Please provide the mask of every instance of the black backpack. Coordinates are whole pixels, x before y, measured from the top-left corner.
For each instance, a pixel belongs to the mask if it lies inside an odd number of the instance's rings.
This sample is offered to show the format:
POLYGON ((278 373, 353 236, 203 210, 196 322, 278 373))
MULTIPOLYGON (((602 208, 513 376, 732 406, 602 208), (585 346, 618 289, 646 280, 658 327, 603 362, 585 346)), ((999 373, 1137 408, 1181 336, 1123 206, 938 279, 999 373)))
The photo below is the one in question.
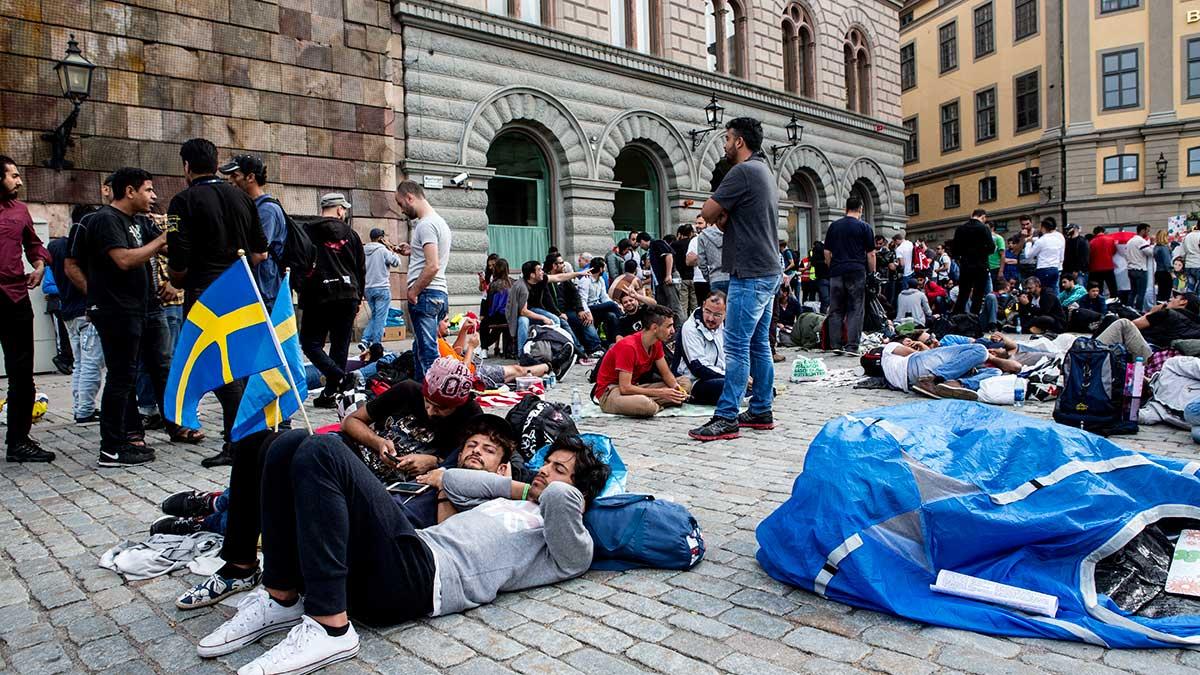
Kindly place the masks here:
POLYGON ((1137 433, 1138 424, 1128 419, 1125 391, 1126 367, 1129 362, 1128 353, 1123 345, 1111 345, 1092 338, 1080 337, 1072 345, 1065 357, 1062 369, 1063 384, 1053 415, 1056 422, 1106 436, 1116 434, 1137 433))
POLYGON ((952 334, 973 338, 977 338, 983 335, 982 327, 978 317, 973 314, 944 315, 932 321, 928 327, 938 338, 952 334))
POLYGON ((567 434, 578 435, 578 430, 570 415, 570 407, 565 404, 550 402, 535 396, 523 397, 504 417, 518 435, 519 444, 515 454, 520 456, 524 462, 528 462, 538 450, 556 440, 560 435, 567 434))
POLYGON ((295 221, 283 208, 280 202, 273 197, 267 197, 264 201, 277 205, 283 214, 286 225, 286 234, 282 252, 277 256, 273 257, 280 270, 289 269, 292 273, 290 279, 290 287, 295 291, 299 292, 305 280, 311 276, 316 267, 317 250, 306 230, 295 221))
MULTIPOLYGON (((309 304, 331 301, 347 300, 360 297, 363 289, 359 288, 360 277, 355 268, 357 264, 353 251, 355 246, 361 247, 356 233, 351 230, 348 238, 312 244, 315 254, 315 265, 301 292, 302 301, 309 304)), ((319 219, 308 224, 309 229, 317 227, 323 221, 319 219)))
POLYGON ((575 351, 573 337, 558 325, 537 324, 531 327, 522 351, 518 356, 520 365, 528 366, 548 363, 558 379, 562 380, 575 361, 575 351))

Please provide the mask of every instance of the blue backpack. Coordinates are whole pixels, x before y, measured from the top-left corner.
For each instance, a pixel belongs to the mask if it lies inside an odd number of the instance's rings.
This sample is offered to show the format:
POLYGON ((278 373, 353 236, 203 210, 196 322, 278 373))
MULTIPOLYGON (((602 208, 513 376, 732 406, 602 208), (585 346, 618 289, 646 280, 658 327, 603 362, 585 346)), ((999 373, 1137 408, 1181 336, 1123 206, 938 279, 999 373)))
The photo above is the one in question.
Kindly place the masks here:
POLYGON ((1079 337, 1072 345, 1065 357, 1062 370, 1063 384, 1053 415, 1054 421, 1067 426, 1083 429, 1104 436, 1137 433, 1138 424, 1128 419, 1125 391, 1126 366, 1129 361, 1124 345, 1110 345, 1091 338, 1079 337))
POLYGON ((584 516, 584 524, 592 537, 594 545, 592 569, 618 571, 642 567, 679 570, 686 570, 696 565, 704 556, 705 546, 699 524, 686 508, 677 503, 655 499, 653 495, 619 494, 595 499, 584 516))

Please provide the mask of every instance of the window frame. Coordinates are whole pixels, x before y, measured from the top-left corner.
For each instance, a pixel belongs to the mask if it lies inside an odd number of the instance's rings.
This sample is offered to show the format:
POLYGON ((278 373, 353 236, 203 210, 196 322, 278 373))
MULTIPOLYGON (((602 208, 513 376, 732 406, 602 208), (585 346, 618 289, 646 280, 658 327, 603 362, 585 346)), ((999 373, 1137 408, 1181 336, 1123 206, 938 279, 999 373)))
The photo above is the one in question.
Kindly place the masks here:
POLYGON ((1028 167, 1018 171, 1018 196, 1026 196, 1035 194, 1039 191, 1034 185, 1033 176, 1040 176, 1040 167, 1028 167), (1025 190, 1027 181, 1030 189, 1025 190))
POLYGON ((974 56, 976 60, 992 54, 996 52, 995 37, 995 9, 993 0, 989 1, 975 7, 972 14, 973 18, 974 56), (988 17, 985 22, 987 26, 987 49, 981 52, 980 30, 982 26, 979 13, 987 9, 988 17))
POLYGON ((943 187, 943 209, 946 210, 961 208, 962 204, 961 199, 961 189, 959 184, 955 183, 943 187), (951 199, 951 194, 954 198, 952 203, 951 199))
POLYGON ((1105 9, 1106 2, 1114 1, 1118 3, 1127 2, 1131 0, 1097 0, 1097 16, 1106 16, 1122 12, 1139 9, 1143 6, 1141 0, 1132 0, 1132 4, 1128 6, 1118 6, 1111 9, 1105 9))
POLYGON ((900 23, 899 24, 900 28, 904 28, 914 22, 914 11, 910 9, 910 10, 901 13, 899 19, 900 23))
POLYGON ((981 204, 994 202, 998 200, 998 181, 996 176, 987 176, 979 180, 978 189, 978 202, 981 204), (985 184, 990 186, 990 197, 985 197, 985 192, 984 188, 985 184))
POLYGON ((950 101, 947 101, 939 105, 939 144, 942 154, 946 154, 962 150, 961 118, 961 110, 960 99, 956 98, 950 101), (946 125, 951 122, 955 125, 956 144, 950 148, 946 144, 946 125), (956 113, 953 120, 946 120, 946 112, 952 105, 956 113))
POLYGON ((915 41, 901 46, 899 51, 900 63, 901 91, 906 91, 917 86, 917 69, 916 62, 915 41), (909 50, 911 57, 907 62, 911 70, 911 76, 906 86, 906 66, 905 51, 909 50))
POLYGON ((919 116, 915 115, 902 120, 902 126, 910 132, 909 138, 904 142, 902 153, 903 164, 908 164, 920 162, 919 132, 919 116), (913 149, 910 158, 909 151, 910 146, 913 149), (911 122, 912 128, 908 126, 911 122))
POLYGON ((1103 157, 1102 162, 1102 183, 1107 184, 1132 183, 1141 181, 1140 162, 1141 155, 1136 153, 1118 153, 1103 157), (1133 160, 1133 166, 1135 170, 1135 175, 1131 178, 1127 178, 1123 177, 1126 166, 1124 160, 1130 158, 1133 160), (1108 173, 1109 169, 1108 164, 1110 160, 1117 160, 1116 170, 1119 177, 1115 180, 1109 180, 1108 173))
POLYGON ((919 215, 920 211, 920 195, 916 193, 913 193, 905 196, 905 210, 906 216, 912 216, 919 215))
POLYGON ((998 112, 998 89, 997 85, 993 84, 989 86, 979 90, 974 93, 975 114, 974 116, 975 134, 975 142, 978 144, 992 141, 998 138, 999 125, 998 112), (991 134, 987 136, 980 135, 980 113, 984 110, 990 110, 991 112, 991 134), (991 94, 991 103, 990 108, 980 108, 980 95, 991 94))
POLYGON ((958 41, 957 26, 957 18, 938 27, 938 51, 939 75, 954 71, 959 67, 958 41), (947 65, 947 56, 951 57, 954 62, 947 65), (945 29, 951 29, 952 33, 948 35, 944 35, 945 29), (952 43, 953 48, 952 51, 947 49, 946 46, 952 43))
POLYGON ((1144 107, 1144 97, 1142 92, 1143 82, 1141 75, 1143 65, 1142 44, 1118 47, 1097 52, 1097 63, 1099 106, 1099 113, 1105 113, 1134 110, 1144 107), (1122 77, 1131 73, 1135 76, 1134 89, 1135 100, 1131 103, 1121 103, 1124 88, 1120 86, 1122 77), (1118 86, 1117 93, 1119 98, 1118 105, 1109 106, 1107 99, 1107 82, 1109 77, 1116 77, 1118 86), (1134 58, 1134 66, 1132 70, 1126 69, 1121 66, 1122 59, 1127 55, 1132 53, 1134 58), (1105 61, 1115 57, 1117 61, 1117 71, 1110 72, 1105 69, 1105 61))
MULTIPOLYGON (((609 0, 609 45, 656 57, 662 57, 664 50, 664 38, 662 26, 662 0, 645 0, 646 8, 646 31, 647 45, 643 48, 639 47, 638 40, 641 26, 638 20, 638 0, 609 0), (623 44, 617 43, 613 30, 614 25, 611 7, 619 4, 622 9, 622 30, 623 44)), ((543 0, 543 8, 553 4, 552 0, 543 0)), ((519 0, 510 0, 510 2, 519 2, 519 0)))
POLYGON ((1188 171, 1187 176, 1195 176, 1200 175, 1200 146, 1194 146, 1187 149, 1187 157, 1188 171), (1196 161, 1198 166, 1195 172, 1192 171, 1192 161, 1193 163, 1192 155, 1193 151, 1197 153, 1197 157, 1196 161))
POLYGON ((1041 76, 1040 67, 1026 72, 1017 74, 1013 77, 1014 129, 1014 134, 1019 134, 1041 128, 1041 76), (1037 107, 1032 120, 1022 127, 1020 123, 1021 115, 1021 105, 1022 97, 1032 95, 1037 107), (1021 81, 1030 77, 1036 78, 1036 85, 1032 91, 1020 92, 1021 81))
POLYGON ((1196 63, 1200 67, 1200 55, 1194 59, 1190 58, 1189 53, 1190 47, 1194 42, 1200 47, 1200 35, 1194 34, 1182 36, 1182 52, 1183 62, 1181 72, 1183 83, 1182 91, 1184 101, 1192 101, 1200 99, 1200 77, 1196 78, 1198 85, 1194 93, 1191 87, 1190 68, 1191 64, 1196 63))
POLYGON ((1014 44, 1021 42, 1040 33, 1040 11, 1039 0, 1014 0, 1013 11, 1014 44), (1021 21, 1019 15, 1020 9, 1028 6, 1032 6, 1033 18, 1031 31, 1024 34, 1021 33, 1021 21))

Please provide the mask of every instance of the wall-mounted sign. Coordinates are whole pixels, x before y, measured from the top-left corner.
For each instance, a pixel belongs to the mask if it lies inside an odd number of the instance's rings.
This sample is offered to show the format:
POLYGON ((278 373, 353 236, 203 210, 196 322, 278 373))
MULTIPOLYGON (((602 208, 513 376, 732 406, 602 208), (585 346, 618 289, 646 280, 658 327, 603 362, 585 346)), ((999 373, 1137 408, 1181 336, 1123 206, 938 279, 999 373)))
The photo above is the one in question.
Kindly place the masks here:
POLYGON ((427 175, 423 177, 423 187, 426 189, 443 189, 444 186, 443 181, 443 177, 427 175))
POLYGON ((1189 24, 1200 22, 1200 10, 1188 10, 1185 15, 1186 23, 1189 24))

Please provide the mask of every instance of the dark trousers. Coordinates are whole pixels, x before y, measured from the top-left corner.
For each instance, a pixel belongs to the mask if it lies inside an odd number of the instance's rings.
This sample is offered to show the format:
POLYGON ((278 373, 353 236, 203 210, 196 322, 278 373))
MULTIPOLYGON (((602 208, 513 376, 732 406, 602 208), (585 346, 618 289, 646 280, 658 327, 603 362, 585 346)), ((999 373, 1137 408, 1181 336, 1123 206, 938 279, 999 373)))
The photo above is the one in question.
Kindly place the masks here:
POLYGON ((346 374, 345 365, 347 360, 355 316, 359 306, 359 302, 342 300, 315 305, 306 305, 302 316, 299 337, 303 352, 310 361, 325 377, 324 395, 335 395, 346 374), (329 342, 328 354, 324 349, 327 337, 329 342))
POLYGON ((32 423, 32 413, 35 394, 33 376, 34 343, 33 336, 33 310, 28 296, 14 303, 5 293, 0 293, 0 347, 3 351, 4 362, 8 381, 6 443, 10 448, 28 438, 32 423))
POLYGON ((1102 290, 1107 287, 1107 297, 1117 297, 1118 291, 1114 270, 1108 270, 1106 271, 1094 271, 1089 274, 1089 283, 1095 283, 1101 286, 1102 290))
POLYGON ((722 377, 705 380, 698 380, 694 382, 690 393, 692 402, 701 405, 711 405, 715 406, 718 402, 723 391, 725 383, 725 378, 722 377))
POLYGON ((684 317, 679 295, 679 289, 677 285, 673 284, 660 284, 655 287, 654 294, 657 303, 670 309, 675 318, 675 326, 681 326, 685 317, 684 317))
POLYGON ((604 333, 602 340, 604 347, 611 346, 617 339, 618 324, 623 311, 613 300, 589 306, 589 310, 592 314, 594 326, 603 327, 604 333))
POLYGON ((298 444, 309 436, 305 430, 292 430, 283 432, 262 431, 252 434, 233 444, 233 464, 229 482, 226 529, 220 556, 225 562, 257 566, 258 539, 261 532, 261 493, 263 466, 267 452, 274 441, 298 444))
POLYGON ((74 366, 74 356, 71 345, 67 328, 61 312, 55 311, 48 312, 52 319, 55 332, 56 348, 58 358, 66 364, 74 366))
POLYGON ((1154 274, 1154 279, 1156 286, 1156 300, 1160 302, 1165 302, 1170 300, 1173 283, 1172 274, 1170 271, 1156 270, 1154 274))
POLYGON ((290 436, 276 440, 267 452, 262 483, 262 530, 264 561, 263 585, 271 589, 304 591, 305 614, 319 616, 347 612, 371 624, 393 624, 424 616, 432 611, 434 570, 433 554, 417 536, 411 522, 364 463, 336 435, 326 434, 300 439, 290 436))
POLYGON ((694 282, 693 284, 695 291, 698 305, 702 306, 710 294, 711 290, 709 284, 706 282, 694 282))
POLYGON ((170 368, 169 335, 165 322, 154 316, 142 316, 100 310, 89 312, 89 318, 97 330, 108 371, 101 401, 100 448, 116 448, 132 440, 140 440, 145 434, 136 399, 135 387, 140 359, 153 384, 156 400, 161 407, 170 368))
MULTIPOLYGON (((221 407, 222 411, 223 429, 222 434, 225 441, 229 441, 232 428, 236 418, 238 409, 245 387, 245 379, 243 378, 217 388, 213 392, 221 407)), ((189 290, 185 293, 184 310, 184 319, 185 323, 192 307, 206 288, 189 290)))
POLYGON ((830 346, 835 349, 846 347, 852 349, 859 347, 865 308, 865 272, 854 272, 829 279, 830 296, 829 311, 826 319, 830 346), (845 345, 840 344, 843 331, 847 337, 845 345))
POLYGON ((982 311, 984 298, 988 291, 989 273, 986 268, 960 268, 959 291, 953 310, 953 314, 967 313, 977 313, 982 311), (974 309, 968 312, 967 307, 968 299, 974 309))
POLYGON ((1141 312, 1145 307, 1145 296, 1149 286, 1149 270, 1129 269, 1128 274, 1131 286, 1130 297, 1130 306, 1135 310, 1141 312))
POLYGON ((1041 283, 1042 288, 1047 288, 1052 290, 1056 295, 1059 291, 1059 285, 1060 273, 1057 268, 1036 268, 1035 275, 1041 283))

